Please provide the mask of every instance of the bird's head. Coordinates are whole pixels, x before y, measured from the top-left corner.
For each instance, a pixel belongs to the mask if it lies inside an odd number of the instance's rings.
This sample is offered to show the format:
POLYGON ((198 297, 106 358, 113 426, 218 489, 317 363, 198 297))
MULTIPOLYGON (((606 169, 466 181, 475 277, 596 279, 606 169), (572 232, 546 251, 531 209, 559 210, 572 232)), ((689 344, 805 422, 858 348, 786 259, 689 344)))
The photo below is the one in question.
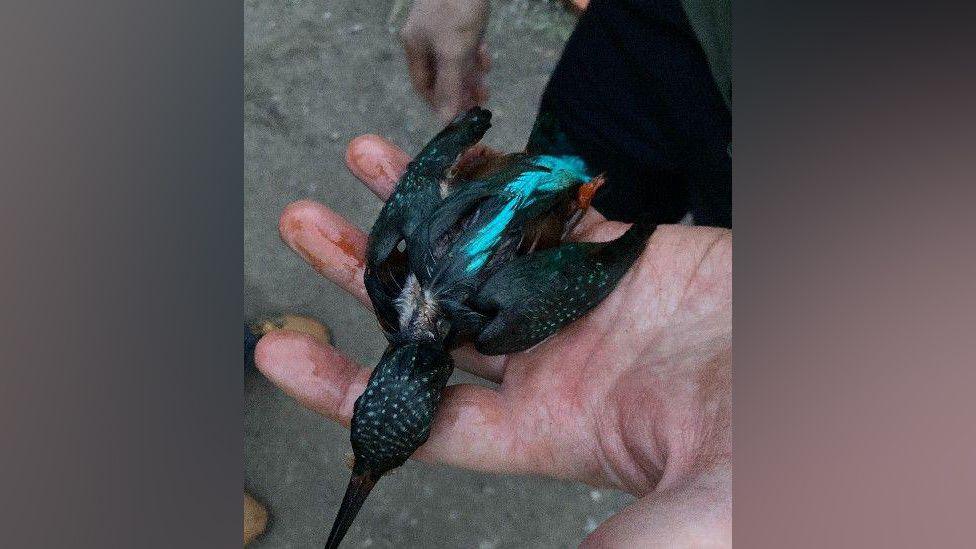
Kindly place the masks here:
POLYGON ((389 346, 372 374, 364 392, 355 403, 350 435, 355 457, 352 475, 326 547, 337 547, 362 505, 372 487, 382 475, 401 465, 427 440, 441 394, 453 369, 453 363, 449 354, 441 344, 412 342, 389 346))

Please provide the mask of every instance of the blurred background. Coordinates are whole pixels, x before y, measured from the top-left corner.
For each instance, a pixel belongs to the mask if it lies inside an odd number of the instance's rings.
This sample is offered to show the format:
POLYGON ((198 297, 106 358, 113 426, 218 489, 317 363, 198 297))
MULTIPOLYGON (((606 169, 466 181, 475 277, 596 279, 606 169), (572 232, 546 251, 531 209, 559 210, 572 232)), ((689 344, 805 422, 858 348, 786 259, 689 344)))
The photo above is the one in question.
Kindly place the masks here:
MULTIPOLYGON (((381 355, 385 342, 372 314, 316 273, 282 243, 277 234, 277 218, 287 203, 305 198, 321 201, 367 231, 382 204, 346 170, 343 159, 347 142, 364 132, 383 135, 413 155, 441 126, 411 88, 396 33, 410 0, 246 1, 244 5, 245 30, 244 73, 245 220, 244 243, 245 322, 252 322, 289 312, 316 317, 330 328, 334 345, 353 358, 372 367, 381 355)), ((632 499, 623 493, 547 479, 487 475, 412 462, 379 483, 345 540, 345 547, 573 547, 601 522, 632 499)), ((347 431, 297 404, 251 367, 245 371, 244 487, 269 509, 268 529, 250 547, 319 547, 324 542, 349 476, 344 456, 350 451, 347 431)), ((488 79, 493 125, 484 142, 506 151, 521 150, 531 128, 540 95, 576 18, 555 0, 495 0, 486 41, 494 64, 488 79)), ((479 382, 464 372, 454 374, 456 382, 479 382)))

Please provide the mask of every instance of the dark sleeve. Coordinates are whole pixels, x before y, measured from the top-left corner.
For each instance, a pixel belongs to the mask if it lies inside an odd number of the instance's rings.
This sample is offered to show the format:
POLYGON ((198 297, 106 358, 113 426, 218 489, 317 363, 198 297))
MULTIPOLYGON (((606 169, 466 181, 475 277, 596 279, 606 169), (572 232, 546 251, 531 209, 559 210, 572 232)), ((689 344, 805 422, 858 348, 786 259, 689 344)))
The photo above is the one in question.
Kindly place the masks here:
POLYGON ((606 173, 607 184, 596 197, 593 205, 608 218, 634 222, 640 214, 648 214, 655 223, 674 223, 691 210, 697 224, 731 227, 731 115, 713 79, 708 62, 678 0, 593 0, 581 17, 552 76, 541 101, 540 112, 553 116, 578 155, 582 156, 594 173, 606 173))

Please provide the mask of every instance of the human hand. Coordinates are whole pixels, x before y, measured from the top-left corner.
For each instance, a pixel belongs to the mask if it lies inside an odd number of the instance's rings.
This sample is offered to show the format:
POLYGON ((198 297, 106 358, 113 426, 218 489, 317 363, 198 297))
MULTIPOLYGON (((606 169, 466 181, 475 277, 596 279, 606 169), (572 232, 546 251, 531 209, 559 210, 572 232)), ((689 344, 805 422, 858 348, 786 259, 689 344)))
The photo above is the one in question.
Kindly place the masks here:
MULTIPOLYGON (((640 498, 599 527, 583 543, 599 547, 731 545, 731 405, 732 232, 704 227, 660 226, 651 237, 642 256, 601 305, 531 350, 501 357, 485 357, 466 347, 455 352, 456 366, 500 384, 495 388, 461 384, 446 388, 428 441, 413 456, 418 459, 490 472, 546 475, 627 490, 640 498)), ((256 364, 266 376, 307 407, 348 426, 354 405, 371 373, 330 346, 295 332, 275 331, 261 339, 256 350, 256 364)), ((282 238, 318 271, 369 306, 362 278, 367 235, 325 206, 308 200, 290 204, 279 219, 282 238)), ((377 136, 362 136, 351 143, 346 154, 348 167, 380 198, 386 199, 410 159, 405 153, 377 136)), ((591 210, 574 233, 581 240, 610 240, 625 231, 626 224, 607 221, 591 210)), ((469 167, 489 158, 492 153, 479 146, 463 161, 469 167)))
POLYGON ((458 112, 485 102, 487 98, 487 89, 484 83, 484 77, 490 66, 490 59, 482 40, 489 12, 489 0, 415 0, 401 32, 401 38, 406 55, 412 84, 416 92, 424 98, 444 121, 450 121, 458 112))

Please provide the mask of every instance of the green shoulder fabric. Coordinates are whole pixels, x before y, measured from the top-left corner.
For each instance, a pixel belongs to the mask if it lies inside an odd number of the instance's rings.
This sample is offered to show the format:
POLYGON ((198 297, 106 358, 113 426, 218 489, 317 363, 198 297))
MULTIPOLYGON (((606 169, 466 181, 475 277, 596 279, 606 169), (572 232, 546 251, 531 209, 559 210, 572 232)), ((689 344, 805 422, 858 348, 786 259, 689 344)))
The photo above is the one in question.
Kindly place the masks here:
POLYGON ((732 50, 732 33, 731 0, 681 0, 689 21, 699 40, 708 59, 713 77, 730 111, 732 110, 732 66, 731 62, 732 50))

